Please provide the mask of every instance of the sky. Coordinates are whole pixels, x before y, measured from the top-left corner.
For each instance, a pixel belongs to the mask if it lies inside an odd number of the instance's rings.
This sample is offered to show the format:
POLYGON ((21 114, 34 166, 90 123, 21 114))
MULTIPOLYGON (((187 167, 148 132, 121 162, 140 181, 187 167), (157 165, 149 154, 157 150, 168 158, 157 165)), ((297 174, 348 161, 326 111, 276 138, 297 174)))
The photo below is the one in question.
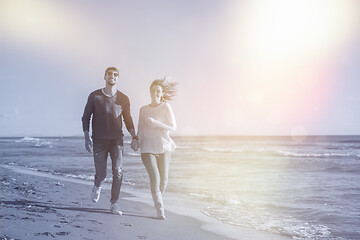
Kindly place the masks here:
POLYGON ((0 136, 82 136, 81 117, 89 93, 104 86, 104 70, 112 65, 121 69, 117 88, 130 97, 131 111, 136 127, 140 107, 150 103, 149 86, 153 80, 166 76, 169 80, 178 82, 177 97, 171 104, 177 121, 178 129, 173 135, 360 135, 360 2, 356 0, 251 0, 131 0, 126 1, 44 0, 0 0, 0 136))

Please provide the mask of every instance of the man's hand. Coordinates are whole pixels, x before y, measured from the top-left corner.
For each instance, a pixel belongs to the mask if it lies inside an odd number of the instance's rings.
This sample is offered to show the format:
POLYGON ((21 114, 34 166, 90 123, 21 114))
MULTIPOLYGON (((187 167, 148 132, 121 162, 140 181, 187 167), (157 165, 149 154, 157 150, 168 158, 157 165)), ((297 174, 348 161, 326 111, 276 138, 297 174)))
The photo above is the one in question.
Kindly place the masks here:
POLYGON ((138 138, 134 129, 130 129, 128 130, 130 134, 132 137, 131 148, 135 151, 137 151, 138 150, 140 146, 138 140, 138 138))
POLYGON ((85 140, 85 146, 86 150, 90 153, 92 153, 92 149, 93 145, 91 140, 89 139, 87 140, 85 140))
POLYGON ((131 143, 131 148, 135 151, 137 151, 139 148, 139 143, 137 139, 133 139, 131 143))
POLYGON ((92 153, 92 149, 93 145, 89 135, 89 132, 88 131, 84 131, 85 145, 86 150, 90 153, 92 153))

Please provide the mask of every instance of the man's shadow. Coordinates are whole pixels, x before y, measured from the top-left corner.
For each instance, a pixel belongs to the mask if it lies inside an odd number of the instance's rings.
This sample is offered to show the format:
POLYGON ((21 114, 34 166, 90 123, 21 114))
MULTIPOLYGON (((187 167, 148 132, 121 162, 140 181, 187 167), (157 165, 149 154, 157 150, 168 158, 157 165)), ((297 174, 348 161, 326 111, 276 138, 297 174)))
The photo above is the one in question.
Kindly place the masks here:
MULTIPOLYGON (((51 210, 51 209, 76 211, 83 212, 98 213, 109 214, 113 215, 112 214, 109 209, 93 208, 88 208, 74 207, 69 205, 65 205, 51 202, 47 203, 45 202, 41 202, 25 200, 17 200, 15 201, 0 201, 0 204, 11 205, 27 207, 30 205, 36 207, 44 208, 46 210, 51 210)), ((122 215, 126 216, 137 217, 143 218, 156 219, 155 217, 138 215, 133 213, 128 212, 126 213, 122 212, 124 213, 122 215)))

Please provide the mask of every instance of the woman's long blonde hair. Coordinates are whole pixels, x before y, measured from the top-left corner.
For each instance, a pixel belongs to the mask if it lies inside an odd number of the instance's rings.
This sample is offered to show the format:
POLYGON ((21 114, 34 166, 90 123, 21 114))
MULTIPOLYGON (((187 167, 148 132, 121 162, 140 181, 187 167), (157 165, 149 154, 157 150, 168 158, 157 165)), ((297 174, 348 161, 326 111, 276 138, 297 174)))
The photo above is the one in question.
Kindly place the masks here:
POLYGON ((177 83, 175 82, 170 82, 166 80, 166 77, 165 77, 161 79, 157 79, 152 82, 150 86, 150 92, 152 88, 153 87, 157 85, 161 86, 163 91, 163 95, 161 101, 164 102, 173 101, 176 94, 176 87, 177 83))

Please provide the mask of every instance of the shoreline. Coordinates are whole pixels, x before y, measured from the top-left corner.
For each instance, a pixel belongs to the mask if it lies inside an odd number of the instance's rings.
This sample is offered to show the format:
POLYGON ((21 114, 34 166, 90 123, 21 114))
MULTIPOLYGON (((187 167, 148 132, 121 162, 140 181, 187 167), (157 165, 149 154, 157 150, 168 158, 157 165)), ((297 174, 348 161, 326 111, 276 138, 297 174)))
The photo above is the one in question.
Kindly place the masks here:
POLYGON ((92 182, 78 179, 68 178, 31 170, 18 166, 0 165, 1 179, 1 230, 0 237, 22 239, 32 237, 38 239, 46 239, 59 236, 63 239, 157 239, 271 239, 290 239, 289 237, 226 224, 201 212, 201 203, 188 199, 179 198, 173 193, 166 193, 164 200, 167 219, 163 221, 155 219, 155 212, 152 201, 150 191, 137 191, 126 186, 122 187, 119 201, 119 205, 124 214, 120 217, 109 213, 110 184, 104 184, 101 198, 97 204, 91 203, 90 196, 92 182))

